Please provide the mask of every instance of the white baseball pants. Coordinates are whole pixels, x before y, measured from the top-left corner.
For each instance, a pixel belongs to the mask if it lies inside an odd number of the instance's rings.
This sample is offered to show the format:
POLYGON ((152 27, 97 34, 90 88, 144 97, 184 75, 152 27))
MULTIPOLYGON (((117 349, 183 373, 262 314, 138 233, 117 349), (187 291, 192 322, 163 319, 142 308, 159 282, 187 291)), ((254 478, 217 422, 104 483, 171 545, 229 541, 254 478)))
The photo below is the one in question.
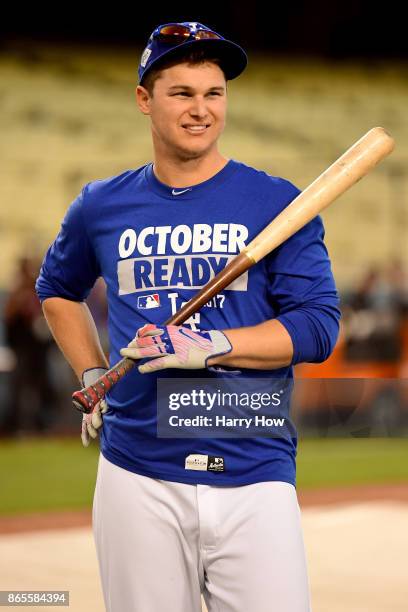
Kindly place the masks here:
POLYGON ((201 612, 201 592, 209 612, 310 612, 308 579, 299 508, 295 488, 288 483, 275 481, 232 487, 185 484, 150 478, 130 472, 113 464, 100 455, 93 507, 93 527, 105 604, 107 612, 201 612))

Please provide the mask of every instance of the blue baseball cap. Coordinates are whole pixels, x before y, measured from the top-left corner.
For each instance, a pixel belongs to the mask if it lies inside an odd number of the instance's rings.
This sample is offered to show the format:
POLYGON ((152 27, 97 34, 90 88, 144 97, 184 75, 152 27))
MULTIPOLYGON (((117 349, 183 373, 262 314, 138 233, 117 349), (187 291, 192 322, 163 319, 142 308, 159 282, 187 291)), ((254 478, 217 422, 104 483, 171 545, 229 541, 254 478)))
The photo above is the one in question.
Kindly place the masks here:
POLYGON ((203 48, 220 59, 220 66, 224 72, 227 80, 233 79, 240 75, 247 66, 248 60, 246 53, 240 46, 226 39, 213 30, 198 22, 181 22, 159 25, 152 33, 142 54, 138 70, 139 82, 141 84, 148 71, 159 63, 162 59, 167 58, 177 57, 181 50, 188 47, 203 48))

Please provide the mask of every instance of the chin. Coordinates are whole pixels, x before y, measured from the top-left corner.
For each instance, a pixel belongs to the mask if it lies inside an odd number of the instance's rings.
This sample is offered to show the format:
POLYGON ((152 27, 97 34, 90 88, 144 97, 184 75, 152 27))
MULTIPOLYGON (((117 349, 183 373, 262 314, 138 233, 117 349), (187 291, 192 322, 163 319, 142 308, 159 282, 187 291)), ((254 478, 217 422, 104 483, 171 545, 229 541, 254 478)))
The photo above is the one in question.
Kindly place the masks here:
POLYGON ((182 159, 188 160, 189 159, 196 159, 202 157, 208 153, 212 147, 210 146, 202 147, 204 146, 198 147, 194 147, 179 146, 177 149, 178 153, 182 159))

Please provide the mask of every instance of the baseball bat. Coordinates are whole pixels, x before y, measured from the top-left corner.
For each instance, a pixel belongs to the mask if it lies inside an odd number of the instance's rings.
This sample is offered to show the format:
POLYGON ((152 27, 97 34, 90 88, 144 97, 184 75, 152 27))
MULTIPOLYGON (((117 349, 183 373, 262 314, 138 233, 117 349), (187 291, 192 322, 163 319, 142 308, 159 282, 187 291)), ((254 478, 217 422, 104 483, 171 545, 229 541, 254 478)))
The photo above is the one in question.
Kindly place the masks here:
MULTIPOLYGON (((394 149, 394 139, 381 127, 374 127, 352 146, 304 190, 278 215, 219 273, 210 281, 190 300, 163 324, 180 325, 196 312, 213 297, 301 228, 364 176, 394 149)), ((123 358, 93 384, 73 393, 72 397, 74 406, 82 412, 89 413, 111 388, 135 366, 136 361, 128 358, 123 358)))

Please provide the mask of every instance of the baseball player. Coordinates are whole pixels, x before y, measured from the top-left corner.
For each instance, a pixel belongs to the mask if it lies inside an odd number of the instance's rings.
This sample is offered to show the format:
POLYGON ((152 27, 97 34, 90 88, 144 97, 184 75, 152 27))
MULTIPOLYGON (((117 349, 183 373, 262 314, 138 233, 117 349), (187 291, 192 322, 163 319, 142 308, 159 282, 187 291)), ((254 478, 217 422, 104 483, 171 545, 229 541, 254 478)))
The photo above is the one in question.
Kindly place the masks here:
POLYGON ((93 527, 106 609, 111 612, 198 612, 203 593, 209 612, 305 612, 310 610, 308 580, 295 478, 296 434, 292 425, 281 437, 158 438, 157 432, 156 385, 161 378, 206 378, 239 381, 245 377, 291 380, 297 362, 321 362, 331 354, 337 338, 340 313, 320 216, 315 218, 221 293, 181 326, 162 325, 300 193, 291 182, 221 155, 217 143, 226 123, 227 83, 243 72, 248 60, 242 48, 199 22, 162 24, 154 30, 141 57, 136 95, 139 110, 150 119, 155 161, 115 176, 87 183, 69 208, 56 238, 46 254, 36 286, 51 332, 83 385, 89 385, 123 356, 142 360, 82 422, 82 441, 85 446, 100 433, 100 453, 93 508, 93 527), (105 278, 109 311, 110 354, 107 362, 85 300, 97 277, 105 278))

